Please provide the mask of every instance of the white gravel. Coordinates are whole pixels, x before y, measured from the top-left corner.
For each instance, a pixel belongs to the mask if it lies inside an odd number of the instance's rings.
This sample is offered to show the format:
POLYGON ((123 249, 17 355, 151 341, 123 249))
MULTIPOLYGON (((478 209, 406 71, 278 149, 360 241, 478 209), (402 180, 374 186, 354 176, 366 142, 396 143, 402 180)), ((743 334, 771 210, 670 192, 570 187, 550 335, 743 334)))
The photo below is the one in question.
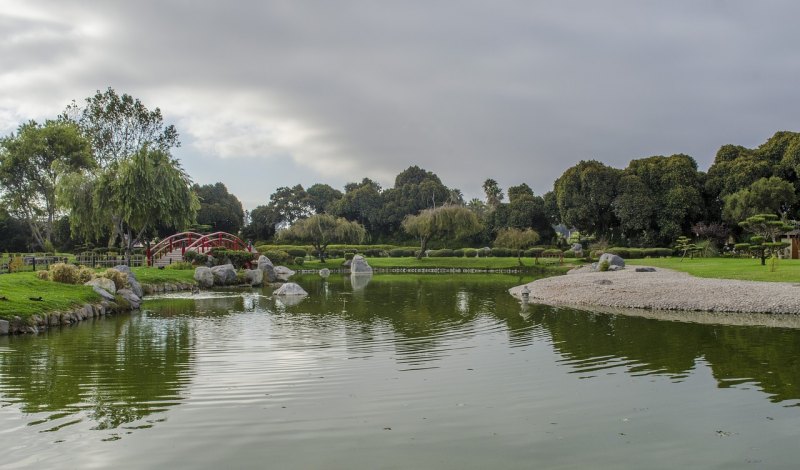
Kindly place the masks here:
MULTIPOLYGON (((635 272, 636 266, 629 266, 622 270, 611 272, 593 272, 587 268, 576 269, 565 275, 536 280, 525 285, 530 289, 529 302, 555 305, 665 310, 789 314, 800 314, 800 284, 792 283, 746 281, 703 278, 694 277, 686 273, 656 267, 656 272, 635 272)), ((521 299, 522 285, 508 290, 513 295, 521 299)))

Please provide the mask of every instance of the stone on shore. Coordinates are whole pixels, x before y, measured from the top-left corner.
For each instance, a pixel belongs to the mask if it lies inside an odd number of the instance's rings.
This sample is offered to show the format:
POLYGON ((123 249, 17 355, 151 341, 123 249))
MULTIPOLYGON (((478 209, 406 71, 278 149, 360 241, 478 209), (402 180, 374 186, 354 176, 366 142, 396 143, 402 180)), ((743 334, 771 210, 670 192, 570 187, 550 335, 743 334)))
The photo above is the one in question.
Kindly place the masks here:
POLYGON ((0 320, 0 335, 8 335, 9 333, 9 322, 5 320, 0 320))
POLYGON ((223 286, 236 284, 238 280, 236 270, 232 264, 223 264, 225 265, 216 266, 211 268, 211 272, 214 278, 214 285, 223 286))
POLYGON ((351 274, 372 274, 373 270, 369 265, 364 257, 360 255, 355 255, 351 261, 350 268, 351 274))
POLYGON ((273 295, 280 296, 303 296, 309 294, 300 286, 298 284, 289 282, 282 285, 275 291, 274 291, 273 295))
POLYGON ((258 269, 246 269, 244 273, 245 280, 247 284, 254 287, 259 286, 263 284, 264 274, 262 270, 258 269))
POLYGON ((141 285, 136 277, 131 270, 129 266, 125 265, 118 265, 113 268, 123 273, 127 274, 127 282, 131 289, 137 296, 141 298, 144 294, 143 289, 141 285))
POLYGON ((113 301, 115 300, 115 296, 104 289, 96 285, 93 285, 92 287, 94 291, 100 295, 100 296, 106 300, 113 301))
POLYGON ((273 282, 277 279, 275 271, 273 264, 269 258, 263 255, 258 258, 257 265, 258 269, 262 271, 263 275, 263 279, 269 282, 273 282))
POLYGON ((636 269, 635 267, 635 272, 656 272, 656 269, 653 267, 637 267, 636 269))
POLYGON ((275 277, 279 280, 285 281, 295 274, 295 272, 287 267, 283 266, 278 266, 274 268, 275 277))
POLYGON ((198 284, 199 288, 211 288, 214 284, 214 277, 211 268, 205 267, 197 267, 194 274, 194 279, 198 284))
POLYGON ((131 304, 131 308, 136 309, 140 307, 141 302, 141 298, 134 293, 131 289, 121 289, 116 293, 119 295, 131 304))
POLYGON ((116 287, 114 283, 111 279, 100 277, 91 280, 85 283, 84 285, 95 287, 103 290, 112 295, 116 293, 116 287))
POLYGON ((625 268, 625 263, 624 259, 617 255, 609 253, 603 253, 600 257, 597 264, 601 264, 605 261, 608 261, 609 267, 614 266, 618 266, 621 268, 625 268))

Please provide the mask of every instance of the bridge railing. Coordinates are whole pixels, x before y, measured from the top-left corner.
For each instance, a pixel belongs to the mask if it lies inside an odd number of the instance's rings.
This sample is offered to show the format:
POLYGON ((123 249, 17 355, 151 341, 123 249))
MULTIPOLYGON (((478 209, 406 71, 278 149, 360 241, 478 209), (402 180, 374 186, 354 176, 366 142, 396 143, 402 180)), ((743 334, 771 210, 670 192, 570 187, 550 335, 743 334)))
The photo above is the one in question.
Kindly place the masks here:
POLYGON ((242 250, 253 251, 252 246, 246 243, 236 236, 226 232, 217 232, 205 235, 194 232, 182 232, 166 238, 155 245, 147 252, 148 265, 152 266, 154 262, 163 256, 179 248, 183 256, 187 250, 191 250, 201 253, 205 253, 209 251, 213 248, 220 247, 233 250, 242 250))

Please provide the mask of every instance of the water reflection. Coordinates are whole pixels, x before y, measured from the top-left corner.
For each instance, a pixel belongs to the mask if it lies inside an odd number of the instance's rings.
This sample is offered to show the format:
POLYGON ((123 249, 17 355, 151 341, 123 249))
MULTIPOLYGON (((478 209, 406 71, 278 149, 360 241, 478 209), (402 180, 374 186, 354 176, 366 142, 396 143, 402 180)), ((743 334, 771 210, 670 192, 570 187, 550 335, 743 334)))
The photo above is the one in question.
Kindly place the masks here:
MULTIPOLYGON (((86 420, 91 421, 93 429, 111 429, 135 422, 165 410, 181 401, 183 390, 191 380, 191 355, 192 333, 186 321, 155 321, 139 316, 121 316, 97 320, 93 323, 51 332, 37 337, 6 338, 0 348, 0 392, 5 402, 18 403, 23 412, 40 416, 28 425, 41 426, 41 431, 51 431, 86 420)), ((153 423, 138 423, 145 427, 153 423)))

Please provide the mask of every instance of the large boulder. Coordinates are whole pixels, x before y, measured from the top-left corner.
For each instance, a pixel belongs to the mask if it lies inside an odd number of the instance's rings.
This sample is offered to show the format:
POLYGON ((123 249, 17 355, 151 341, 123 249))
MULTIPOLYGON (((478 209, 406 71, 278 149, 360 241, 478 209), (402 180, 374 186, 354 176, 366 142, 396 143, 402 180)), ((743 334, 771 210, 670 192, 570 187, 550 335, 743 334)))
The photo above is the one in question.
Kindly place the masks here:
POLYGON ((326 278, 330 276, 330 269, 326 268, 323 268, 319 270, 319 274, 322 278, 326 278))
POLYGON ((260 269, 248 269, 244 271, 244 275, 246 283, 251 286, 260 286, 263 284, 264 274, 260 269))
POLYGON ((274 268, 275 277, 279 280, 285 281, 295 274, 295 272, 287 267, 283 266, 278 266, 274 268))
POLYGON ((131 308, 136 309, 140 307, 141 302, 141 298, 138 296, 130 289, 124 288, 126 289, 121 289, 116 293, 126 300, 131 304, 131 308))
POLYGON ((104 299, 110 301, 114 301, 116 297, 112 294, 96 285, 93 285, 92 287, 94 291, 98 294, 104 299))
POLYGON ((194 274, 194 279, 198 284, 199 288, 211 288, 214 284, 214 276, 210 268, 206 267, 197 267, 194 274))
POLYGON ((257 261, 257 265, 258 269, 262 271, 263 275, 263 279, 269 282, 274 282, 277 278, 273 264, 270 259, 265 256, 261 255, 257 261))
POLYGON ((609 253, 603 253, 599 259, 598 264, 602 264, 604 261, 608 261, 609 267, 613 266, 617 266, 620 268, 625 268, 625 263, 624 259, 617 255, 609 253))
POLYGON ((352 260, 350 266, 350 270, 351 274, 372 274, 373 270, 369 265, 364 257, 360 255, 355 255, 352 260))
POLYGON ((113 296, 116 292, 116 287, 113 281, 109 279, 103 277, 99 277, 91 280, 85 283, 85 285, 95 287, 103 290, 107 292, 113 296))
POLYGON ((139 297, 143 297, 144 292, 142 287, 138 280, 131 270, 129 266, 125 265, 118 265, 113 268, 123 273, 127 274, 127 280, 128 284, 133 292, 139 297))
POLYGON ((225 265, 216 266, 211 268, 211 272, 214 278, 214 285, 224 286, 236 284, 238 282, 236 270, 232 264, 223 264, 225 265))
POLYGON ((274 291, 273 295, 278 296, 304 296, 309 294, 300 286, 298 284, 289 282, 282 285, 276 290, 274 291))

